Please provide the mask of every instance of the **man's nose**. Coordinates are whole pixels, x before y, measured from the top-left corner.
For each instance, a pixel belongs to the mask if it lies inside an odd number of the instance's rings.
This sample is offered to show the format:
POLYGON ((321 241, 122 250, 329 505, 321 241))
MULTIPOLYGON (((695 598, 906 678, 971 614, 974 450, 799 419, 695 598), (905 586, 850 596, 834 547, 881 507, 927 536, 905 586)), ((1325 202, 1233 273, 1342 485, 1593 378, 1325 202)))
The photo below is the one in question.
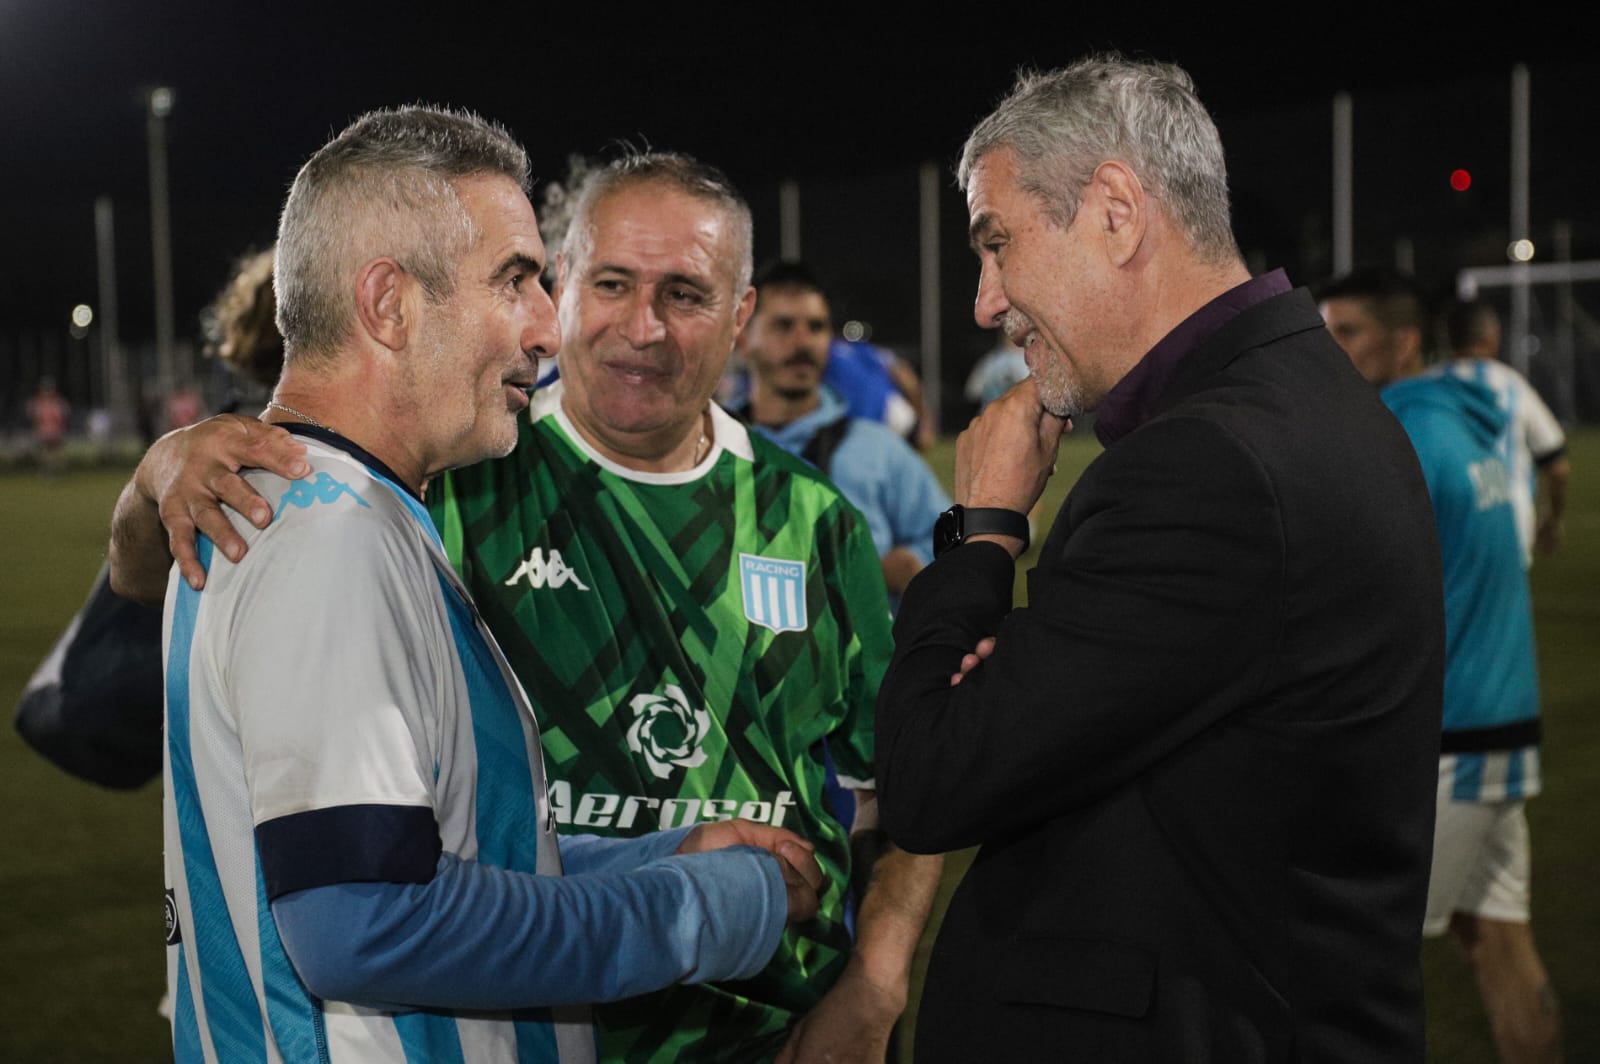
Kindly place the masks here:
POLYGON ((665 323, 657 308, 653 292, 650 288, 640 287, 633 293, 631 306, 625 310, 620 332, 634 347, 643 347, 664 340, 666 335, 665 323))
POLYGON ((1002 316, 1011 309, 1000 284, 999 272, 991 262, 985 261, 981 270, 974 310, 974 318, 980 328, 991 329, 1000 327, 1002 316))
POLYGON ((532 312, 524 326, 520 339, 522 350, 533 358, 548 358, 557 354, 560 347, 560 329, 557 312, 551 299, 542 286, 538 286, 537 293, 532 299, 532 312))

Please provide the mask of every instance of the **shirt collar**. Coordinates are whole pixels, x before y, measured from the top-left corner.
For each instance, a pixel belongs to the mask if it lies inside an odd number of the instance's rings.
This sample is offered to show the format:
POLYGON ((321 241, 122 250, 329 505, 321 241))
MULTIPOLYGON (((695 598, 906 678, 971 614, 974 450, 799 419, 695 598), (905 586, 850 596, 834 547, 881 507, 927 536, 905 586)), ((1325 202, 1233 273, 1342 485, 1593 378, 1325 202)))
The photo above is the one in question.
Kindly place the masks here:
POLYGON ((376 473, 390 482, 417 501, 422 503, 422 497, 414 491, 385 464, 359 445, 335 431, 322 427, 296 422, 275 422, 277 426, 285 429, 293 435, 300 435, 319 440, 344 451, 376 473))
POLYGON ((1101 444, 1108 446, 1146 422, 1179 363, 1231 320, 1250 307, 1292 290, 1286 273, 1279 269, 1244 282, 1219 295, 1183 320, 1155 345, 1107 394, 1097 409, 1094 427, 1101 444))

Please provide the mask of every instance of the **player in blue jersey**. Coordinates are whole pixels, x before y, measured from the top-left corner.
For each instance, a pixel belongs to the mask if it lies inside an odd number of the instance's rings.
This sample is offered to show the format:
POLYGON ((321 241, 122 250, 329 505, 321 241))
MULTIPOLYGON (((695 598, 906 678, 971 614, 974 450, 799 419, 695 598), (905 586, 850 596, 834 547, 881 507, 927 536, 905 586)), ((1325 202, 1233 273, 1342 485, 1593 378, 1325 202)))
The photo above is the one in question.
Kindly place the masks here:
POLYGON ((1416 373, 1421 368, 1422 304, 1407 278, 1373 270, 1335 280, 1321 294, 1321 309, 1328 326, 1406 429, 1423 468, 1439 534, 1446 614, 1446 669, 1435 841, 1424 934, 1455 933, 1474 966, 1502 1061, 1560 1060, 1559 1014, 1555 996, 1534 945, 1530 923, 1530 849, 1524 801, 1539 792, 1539 699, 1531 602, 1513 495, 1517 490, 1510 467, 1512 414, 1486 382, 1447 365, 1416 373))
MULTIPOLYGON (((545 786, 538 728, 527 699, 446 558, 419 494, 431 475, 510 450, 539 356, 559 347, 554 308, 537 281, 545 253, 527 195, 527 156, 500 130, 466 114, 413 107, 365 115, 311 158, 293 184, 280 226, 277 278, 286 367, 267 413, 305 447, 299 459, 272 433, 261 458, 295 478, 249 469, 218 490, 260 494, 233 524, 253 556, 237 564, 201 541, 199 570, 174 571, 167 586, 165 813, 169 962, 178 1061, 592 1061, 596 1049, 585 1006, 686 981, 753 976, 769 959, 788 920, 810 919, 821 879, 806 843, 786 830, 732 820, 625 840, 557 836, 545 786)), ((133 482, 119 502, 111 561, 117 589, 147 595, 162 543, 150 485, 133 482)))

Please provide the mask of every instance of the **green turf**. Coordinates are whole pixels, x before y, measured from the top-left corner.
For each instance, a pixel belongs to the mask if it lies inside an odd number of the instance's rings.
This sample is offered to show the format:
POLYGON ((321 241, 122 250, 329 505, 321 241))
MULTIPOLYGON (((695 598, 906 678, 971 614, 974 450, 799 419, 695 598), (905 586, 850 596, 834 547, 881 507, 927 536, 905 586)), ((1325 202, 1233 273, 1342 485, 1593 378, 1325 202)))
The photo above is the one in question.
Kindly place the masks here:
MULTIPOLYGON (((0 1061, 145 1061, 169 1058, 167 1025, 154 1012, 163 984, 159 787, 113 793, 66 777, 36 756, 7 728, 0 735, 0 807, 6 808, 6 844, 0 868, 0 1061)), ((1568 1061, 1600 1060, 1600 890, 1600 845, 1587 817, 1600 803, 1600 629, 1600 431, 1573 437, 1574 493, 1564 553, 1534 566, 1534 581, 1546 721, 1545 794, 1529 805, 1534 843, 1535 927, 1539 944, 1563 1003, 1568 1061)), ((84 596, 103 555, 106 520, 124 473, 82 472, 51 481, 21 474, 0 475, 0 544, 0 694, 9 706, 84 596)), ((1474 985, 1452 946, 1443 941, 1425 944, 1423 957, 1429 992, 1429 1060, 1472 1064, 1494 1060, 1474 985)), ((1069 483, 1099 450, 1090 438, 1069 438, 1042 508, 1040 539, 1069 483)), ((945 896, 971 857, 965 852, 949 859, 945 896)), ((946 441, 932 457, 947 484, 953 447, 946 441)))

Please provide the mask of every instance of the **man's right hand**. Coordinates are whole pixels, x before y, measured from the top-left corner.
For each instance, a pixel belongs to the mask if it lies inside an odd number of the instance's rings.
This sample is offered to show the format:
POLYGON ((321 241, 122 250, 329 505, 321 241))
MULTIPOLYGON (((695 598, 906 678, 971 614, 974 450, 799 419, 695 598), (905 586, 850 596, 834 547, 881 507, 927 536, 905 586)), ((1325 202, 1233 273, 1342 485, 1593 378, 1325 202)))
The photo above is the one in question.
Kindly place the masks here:
POLYGON ((824 874, 814 856, 814 846, 792 831, 741 819, 702 823, 687 835, 676 852, 682 854, 710 851, 736 845, 752 846, 770 852, 779 862, 788 897, 788 918, 790 923, 804 922, 813 918, 818 910, 818 897, 825 884, 824 874))
POLYGON ((303 445, 281 427, 234 415, 219 415, 188 428, 169 433, 153 444, 119 499, 112 523, 111 584, 116 592, 139 601, 156 602, 164 597, 167 570, 175 559, 186 582, 197 590, 204 586, 205 573, 197 555, 196 534, 205 533, 232 562, 241 559, 246 546, 223 512, 224 505, 245 515, 252 524, 264 528, 271 520, 271 507, 239 475, 241 468, 262 468, 288 479, 299 479, 310 472, 303 445))

